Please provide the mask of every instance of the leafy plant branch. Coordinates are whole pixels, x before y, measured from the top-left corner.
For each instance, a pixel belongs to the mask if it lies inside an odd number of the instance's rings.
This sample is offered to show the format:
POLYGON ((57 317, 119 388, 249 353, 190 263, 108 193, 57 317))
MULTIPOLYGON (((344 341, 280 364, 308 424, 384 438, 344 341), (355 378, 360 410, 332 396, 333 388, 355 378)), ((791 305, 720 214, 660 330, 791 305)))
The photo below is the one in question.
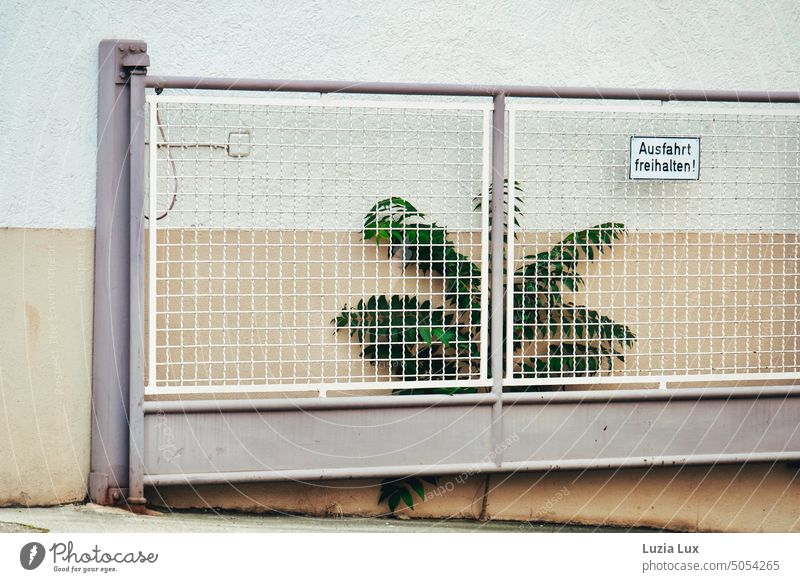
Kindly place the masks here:
MULTIPOLYGON (((474 388, 458 387, 457 380, 473 376, 480 368, 481 270, 468 256, 458 251, 447 229, 431 220, 412 203, 398 196, 379 200, 364 217, 363 239, 387 248, 388 256, 403 260, 403 269, 414 268, 421 274, 435 277, 442 283, 444 303, 440 305, 409 295, 374 295, 344 308, 331 322, 337 331, 346 329, 362 348, 361 357, 378 367, 385 366, 391 377, 406 381, 453 380, 453 386, 442 388, 399 388, 393 394, 450 394, 476 392, 474 388)), ((624 351, 635 344, 635 334, 627 327, 590 308, 570 302, 565 295, 578 293, 586 284, 579 272, 582 263, 596 260, 627 233, 623 224, 608 222, 570 233, 546 251, 524 256, 522 266, 514 272, 512 329, 504 332, 512 334, 517 376, 525 378, 554 378, 592 376, 611 370, 616 362, 625 363, 624 351)), ((386 502, 393 513, 402 503, 413 510, 415 496, 424 500, 425 483, 436 484, 436 477, 383 480, 379 502, 386 502)), ((524 189, 515 181, 514 223, 518 228, 524 189)), ((504 223, 508 221, 508 180, 505 185, 504 223)), ((537 391, 552 388, 532 385, 520 389, 537 391)), ((478 197, 474 209, 481 209, 482 200, 478 197)))

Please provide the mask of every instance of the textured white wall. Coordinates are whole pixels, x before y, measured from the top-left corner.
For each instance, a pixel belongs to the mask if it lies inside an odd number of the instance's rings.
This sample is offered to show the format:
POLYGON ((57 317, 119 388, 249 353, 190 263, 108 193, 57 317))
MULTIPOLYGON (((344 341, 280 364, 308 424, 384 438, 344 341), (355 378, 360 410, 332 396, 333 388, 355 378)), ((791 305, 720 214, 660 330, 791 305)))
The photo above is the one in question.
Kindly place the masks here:
POLYGON ((374 1, 302 2, 251 0, 228 2, 102 0, 62 1, 2 0, 0 10, 0 226, 86 228, 94 226, 97 44, 104 37, 138 38, 149 42, 153 73, 269 77, 475 83, 505 83, 707 88, 798 89, 800 7, 795 0, 756 2, 673 0, 669 1, 567 2, 560 0, 523 2, 405 1, 378 6, 374 1))

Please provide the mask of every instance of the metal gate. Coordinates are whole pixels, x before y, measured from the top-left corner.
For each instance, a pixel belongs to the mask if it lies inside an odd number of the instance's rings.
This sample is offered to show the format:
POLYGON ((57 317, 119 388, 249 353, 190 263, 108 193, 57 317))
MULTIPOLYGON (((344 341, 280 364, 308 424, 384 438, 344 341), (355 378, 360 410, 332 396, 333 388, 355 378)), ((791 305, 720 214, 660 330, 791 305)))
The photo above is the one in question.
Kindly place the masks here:
MULTIPOLYGON (((511 202, 508 328, 525 324, 523 315, 534 299, 528 289, 549 283, 551 266, 560 264, 553 255, 544 260, 545 277, 535 255, 572 231, 606 225, 590 233, 605 239, 593 248, 597 256, 581 255, 582 269, 561 275, 557 290, 548 289, 536 312, 528 328, 558 324, 561 336, 546 338, 547 349, 571 359, 561 367, 531 366, 523 348, 525 333, 508 334, 507 343, 507 386, 599 384, 654 386, 709 385, 734 382, 793 383, 800 378, 798 236, 800 225, 800 119, 797 107, 708 103, 618 104, 531 103, 520 100, 509 106, 509 180, 531 187, 522 204, 511 202), (696 136, 703 157, 698 180, 630 180, 630 136, 696 136), (596 352, 568 350, 578 335, 596 340, 613 321, 630 329, 629 345, 619 340, 615 355, 598 362, 596 352)), ((580 241, 573 241, 566 250, 580 254, 580 241)))
POLYGON ((102 503, 143 504, 145 485, 359 477, 800 459, 797 316, 800 213, 800 128, 796 108, 774 103, 798 103, 799 94, 275 81, 150 76, 144 43, 106 40, 101 44, 92 498, 102 503), (647 136, 698 136, 703 146, 700 181, 634 181, 628 175, 630 139, 647 136), (305 94, 276 99, 274 92, 305 94))
MULTIPOLYGON (((376 327, 381 316, 409 324, 397 346, 419 372, 401 377, 403 390, 453 386, 474 388, 490 386, 487 363, 488 237, 491 118, 491 103, 211 97, 151 95, 149 102, 149 215, 162 218, 148 223, 149 257, 148 314, 147 394, 309 392, 386 390, 393 354, 374 353, 370 359, 331 322, 363 301, 376 327), (380 233, 443 234, 445 227, 461 259, 474 268, 457 272, 451 279, 459 290, 444 288, 437 272, 415 268, 409 255, 418 241, 384 241, 380 233), (450 358, 455 373, 433 369, 435 353, 413 348, 412 325, 435 329, 458 320, 464 345, 450 358), (475 295, 461 302, 467 291, 475 295)), ((443 240, 425 244, 436 252, 447 243, 443 240)))

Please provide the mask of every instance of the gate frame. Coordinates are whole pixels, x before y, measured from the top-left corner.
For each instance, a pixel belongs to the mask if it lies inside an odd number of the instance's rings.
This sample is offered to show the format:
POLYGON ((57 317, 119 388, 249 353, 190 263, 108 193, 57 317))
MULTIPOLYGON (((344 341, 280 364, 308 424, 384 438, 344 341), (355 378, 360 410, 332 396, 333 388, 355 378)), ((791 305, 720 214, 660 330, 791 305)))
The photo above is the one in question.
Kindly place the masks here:
MULTIPOLYGON (((147 47, 143 41, 103 40, 99 48, 98 151, 94 329, 92 457, 89 496, 98 504, 126 503, 133 511, 145 508, 144 485, 392 476, 473 472, 603 468, 657 465, 800 461, 800 436, 796 419, 800 418, 800 387, 680 389, 503 394, 504 374, 494 374, 490 393, 449 397, 421 396, 261 400, 144 402, 144 122, 146 89, 202 89, 206 90, 483 97, 492 98, 492 211, 494 217, 503 216, 505 125, 505 97, 768 103, 800 103, 800 91, 722 91, 439 84, 238 79, 147 75, 147 47), (465 424, 474 440, 487 430, 490 435, 473 450, 487 450, 486 456, 455 462, 369 464, 349 467, 299 467, 266 471, 243 468, 225 472, 209 461, 210 470, 144 474, 146 465, 160 462, 157 430, 151 444, 144 440, 150 417, 173 425, 177 434, 202 414, 225 415, 242 423, 228 425, 243 432, 250 428, 248 415, 311 411, 343 415, 389 414, 399 410, 431 407, 430 418, 435 421, 437 412, 459 406, 472 416, 465 424), (689 414, 700 405, 699 417, 679 424, 689 436, 703 441, 704 449, 688 449, 685 444, 653 454, 658 440, 653 424, 671 402, 693 404, 689 414), (723 421, 727 434, 707 436, 709 412, 724 413, 726 405, 731 422, 742 421, 754 410, 771 414, 770 429, 786 437, 782 450, 755 434, 739 435, 739 429, 723 421), (613 418, 621 427, 601 445, 586 439, 586 433, 597 421, 613 418), (558 428, 575 441, 569 448, 546 449, 552 437, 547 419, 562 418, 558 428), (517 429, 521 444, 508 444, 504 429, 504 419, 517 429), (521 423, 544 412, 549 415, 538 425, 521 423), (577 421, 590 423, 581 435, 570 432, 577 421), (488 415, 488 426, 472 425, 488 415), (638 418, 646 430, 629 421, 638 418), (627 439, 641 436, 631 447, 627 439)), ((492 293, 492 370, 503 370, 503 324, 507 306, 502 293, 492 293)), ((503 220, 492 221, 491 264, 503 264, 503 220)), ((491 289, 503 289, 503 269, 492 269, 491 289)), ((235 464, 241 460, 233 450, 226 461, 235 464)), ((430 430, 443 430, 434 421, 430 430)))
MULTIPOLYGON (((481 112, 481 160, 480 265, 489 265, 489 194, 491 179, 491 167, 492 103, 455 102, 366 100, 303 100, 270 97, 226 99, 221 97, 177 95, 173 96, 147 95, 145 100, 150 106, 149 143, 158 144, 158 121, 157 108, 159 104, 198 105, 208 104, 262 106, 299 106, 322 110, 329 108, 352 108, 422 110, 449 110, 481 112)), ((147 338, 146 346, 148 369, 145 396, 171 396, 209 394, 221 394, 283 392, 317 392, 320 397, 326 397, 328 391, 348 390, 353 391, 384 389, 387 381, 320 382, 252 384, 194 384, 190 386, 166 386, 161 388, 155 383, 158 346, 152 335, 147 338)), ((459 381, 460 387, 487 388, 493 384, 488 375, 488 298, 489 280, 488 269, 482 269, 480 281, 481 297, 481 319, 478 340, 480 347, 478 377, 459 381)), ((158 216, 155 192, 158 178, 156 148, 151 148, 149 154, 149 216, 158 216)), ((412 390, 417 389, 451 387, 452 380, 414 380, 403 382, 403 387, 412 390)), ((150 277, 147 292, 150 304, 156 305, 156 277, 150 277)), ((148 230, 148 248, 157 249, 157 220, 154 228, 148 230)), ((148 310, 148 329, 156 330, 157 310, 148 310)), ((156 273, 156 252, 149 254, 148 272, 156 273)))

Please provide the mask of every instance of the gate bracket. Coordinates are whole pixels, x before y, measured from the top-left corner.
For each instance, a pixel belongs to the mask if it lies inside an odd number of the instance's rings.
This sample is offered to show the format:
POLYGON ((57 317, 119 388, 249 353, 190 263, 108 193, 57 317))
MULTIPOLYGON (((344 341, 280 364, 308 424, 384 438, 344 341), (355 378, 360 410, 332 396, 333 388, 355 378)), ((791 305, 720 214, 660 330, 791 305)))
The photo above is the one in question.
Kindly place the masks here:
POLYGON ((147 44, 140 41, 128 41, 122 40, 117 46, 117 51, 115 51, 115 69, 117 72, 115 83, 119 84, 123 84, 127 83, 130 75, 135 72, 145 72, 150 63, 149 56, 147 53, 147 44))

